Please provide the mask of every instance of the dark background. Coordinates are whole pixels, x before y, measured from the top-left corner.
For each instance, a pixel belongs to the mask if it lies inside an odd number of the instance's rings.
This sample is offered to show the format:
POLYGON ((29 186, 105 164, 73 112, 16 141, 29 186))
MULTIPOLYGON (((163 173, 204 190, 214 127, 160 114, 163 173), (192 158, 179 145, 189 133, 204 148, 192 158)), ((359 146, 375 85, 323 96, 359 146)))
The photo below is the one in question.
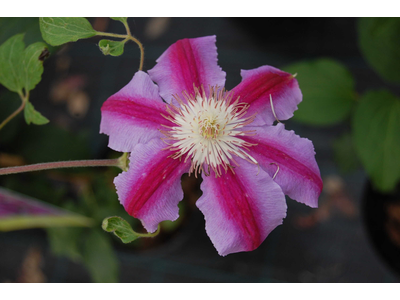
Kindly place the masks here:
MULTIPOLYGON (((316 151, 316 156, 326 188, 320 198, 320 208, 312 209, 289 199, 287 217, 282 225, 275 229, 256 251, 219 257, 205 232, 203 215, 191 204, 181 227, 161 243, 142 249, 125 246, 116 241, 114 245, 120 265, 120 282, 399 282, 399 277, 391 267, 391 263, 384 260, 372 243, 365 223, 363 198, 367 184, 367 177, 361 169, 345 175, 340 173, 334 161, 332 143, 348 125, 344 124, 326 127, 311 127, 290 120, 285 122, 287 128, 313 141, 316 151)), ((226 88, 231 89, 241 81, 240 70, 257 68, 262 65, 270 65, 280 68, 301 60, 328 57, 334 58, 346 65, 354 76, 357 91, 361 93, 371 88, 387 86, 366 63, 362 57, 357 44, 356 18, 129 18, 129 24, 133 35, 141 41, 145 48, 144 70, 152 69, 156 60, 175 40, 216 34, 219 64, 227 74, 226 88)), ((129 82, 139 65, 139 50, 132 42, 126 46, 124 55, 117 57, 103 56, 97 45, 97 37, 68 44, 51 55, 44 63, 43 81, 32 91, 31 100, 37 110, 49 118, 51 122, 73 133, 85 132, 89 146, 88 158, 106 158, 110 152, 107 146, 107 136, 99 134, 100 108, 105 100, 129 82), (78 117, 69 111, 66 103, 54 101, 51 90, 61 79, 77 75, 84 77, 82 90, 87 97, 88 111, 76 109, 82 114, 78 117)), ((0 233, 0 282, 20 280, 22 262, 32 247, 40 254, 40 267, 46 282, 90 282, 90 275, 83 266, 68 259, 54 256, 50 251, 45 230, 35 229, 0 233)), ((89 18, 96 30, 117 33, 125 33, 121 23, 105 18, 89 18)))

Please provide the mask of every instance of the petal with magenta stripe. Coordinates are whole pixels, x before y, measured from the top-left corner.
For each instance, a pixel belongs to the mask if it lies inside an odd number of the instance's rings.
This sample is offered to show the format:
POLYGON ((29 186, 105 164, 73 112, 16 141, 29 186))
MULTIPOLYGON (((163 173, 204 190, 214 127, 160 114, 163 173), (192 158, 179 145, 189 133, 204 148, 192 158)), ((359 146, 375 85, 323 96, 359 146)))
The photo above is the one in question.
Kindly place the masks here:
POLYGON ((240 96, 240 101, 250 104, 247 115, 257 114, 256 118, 252 125, 261 125, 263 124, 272 125, 276 119, 272 111, 270 96, 272 97, 273 108, 278 119, 281 120, 286 120, 292 117, 295 110, 297 110, 297 106, 302 100, 302 95, 297 82, 293 75, 289 74, 271 66, 264 66, 250 70, 241 70, 242 82, 233 89, 235 98, 240 96))
POLYGON ((120 202, 128 213, 134 217, 140 219, 147 231, 154 232, 161 221, 168 220, 175 221, 178 217, 178 204, 183 198, 183 193, 181 185, 181 176, 189 170, 190 162, 185 163, 179 159, 170 159, 171 151, 167 150, 162 150, 167 146, 159 139, 154 139, 146 144, 138 144, 132 152, 130 156, 130 166, 128 171, 122 173, 115 178, 114 182, 116 186, 120 202))
POLYGON ((101 109, 102 117, 100 127, 100 132, 109 135, 109 147, 117 151, 124 152, 131 152, 137 143, 145 143, 155 137, 163 137, 159 130, 165 128, 161 125, 170 126, 175 125, 164 118, 161 114, 165 114, 165 105, 158 94, 158 87, 154 84, 146 73, 138 71, 128 85, 112 96, 104 103, 101 109))
POLYGON ((167 102, 171 103, 173 95, 177 94, 181 97, 183 91, 187 91, 189 94, 194 93, 193 84, 199 89, 202 84, 206 90, 210 86, 215 86, 224 87, 226 74, 217 63, 217 57, 216 36, 208 36, 199 38, 187 39, 183 39, 178 41, 172 45, 158 58, 156 66, 148 72, 153 81, 159 85, 161 97, 167 102))
POLYGON ((224 256, 228 254, 243 251, 250 251, 256 249, 265 239, 272 230, 281 224, 286 215, 286 204, 285 197, 281 189, 265 171, 259 170, 257 166, 249 163, 243 159, 237 158, 239 166, 234 169, 235 174, 230 169, 220 177, 216 178, 212 170, 210 176, 203 176, 203 181, 201 187, 203 194, 196 204, 205 216, 206 228, 207 233, 215 247, 220 255, 224 256))
POLYGON ((280 122, 275 126, 269 126, 255 127, 247 126, 246 130, 253 130, 257 133, 253 136, 244 136, 243 140, 256 145, 249 148, 249 153, 269 175, 273 177, 276 173, 274 180, 282 189, 285 194, 297 201, 313 207, 318 207, 318 198, 322 190, 323 184, 315 157, 315 153, 313 145, 311 141, 305 138, 301 138, 292 131, 285 130, 285 126, 280 122))

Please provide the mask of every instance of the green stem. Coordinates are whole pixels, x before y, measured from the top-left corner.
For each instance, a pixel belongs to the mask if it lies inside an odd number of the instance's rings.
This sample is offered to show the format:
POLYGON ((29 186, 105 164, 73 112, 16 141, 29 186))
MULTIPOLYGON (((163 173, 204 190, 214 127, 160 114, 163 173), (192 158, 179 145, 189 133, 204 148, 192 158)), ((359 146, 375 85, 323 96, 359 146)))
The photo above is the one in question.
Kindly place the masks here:
POLYGON ((118 38, 122 38, 124 39, 128 37, 128 35, 116 34, 112 33, 102 32, 97 31, 96 34, 98 35, 112 37, 118 38))
POLYGON ((21 166, 14 167, 0 168, 0 175, 4 175, 36 171, 61 168, 82 167, 98 167, 105 166, 103 167, 113 166, 121 168, 120 163, 120 158, 116 159, 94 160, 89 160, 67 161, 57 162, 41 163, 29 165, 21 166))
POLYGON ((124 22, 123 23, 127 32, 128 37, 129 36, 132 36, 130 30, 130 29, 128 25, 127 20, 124 22))
POLYGON ((25 97, 22 93, 18 93, 22 101, 21 105, 20 105, 16 111, 15 111, 3 121, 0 125, 0 130, 11 120, 21 112, 24 108, 28 99, 29 95, 28 93, 25 97))
POLYGON ((153 237, 157 236, 160 232, 160 225, 158 225, 157 231, 156 231, 153 233, 149 233, 141 234, 143 233, 138 233, 134 231, 135 234, 141 237, 153 237))
POLYGON ((140 71, 143 70, 144 58, 144 49, 142 43, 137 39, 131 35, 129 28, 126 24, 125 26, 127 29, 127 35, 116 34, 112 33, 102 32, 96 32, 97 35, 104 36, 119 38, 125 39, 123 40, 129 39, 136 43, 138 46, 140 50, 140 62, 139 69, 140 71))

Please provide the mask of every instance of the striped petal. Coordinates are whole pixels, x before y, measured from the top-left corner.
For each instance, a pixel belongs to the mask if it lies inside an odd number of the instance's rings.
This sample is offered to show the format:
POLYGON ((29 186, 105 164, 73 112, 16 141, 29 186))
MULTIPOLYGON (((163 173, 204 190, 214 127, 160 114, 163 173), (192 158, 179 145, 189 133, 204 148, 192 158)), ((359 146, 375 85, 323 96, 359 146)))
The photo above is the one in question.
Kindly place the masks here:
POLYGON ((144 143, 155 137, 160 137, 164 136, 159 132, 163 125, 168 126, 173 126, 174 124, 164 118, 161 114, 165 112, 165 105, 158 94, 158 87, 154 84, 146 73, 139 71, 134 76, 128 85, 112 96, 104 103, 101 109, 102 117, 100 127, 100 132, 109 135, 109 147, 117 151, 124 152, 131 152, 137 143, 144 143))
POLYGON ((140 219, 146 230, 150 232, 154 232, 161 221, 168 220, 175 221, 178 217, 178 204, 183 198, 183 192, 181 186, 181 176, 189 170, 190 160, 186 163, 178 159, 169 158, 171 151, 167 150, 161 150, 167 146, 159 139, 154 139, 146 144, 138 144, 132 152, 130 156, 130 166, 128 171, 122 173, 115 178, 114 182, 116 186, 120 202, 131 216, 140 219))
POLYGON ((243 140, 256 145, 249 148, 249 154, 256 159, 262 169, 266 171, 272 177, 276 174, 274 181, 282 188, 283 192, 291 198, 297 201, 313 207, 318 207, 318 198, 322 190, 323 185, 318 166, 315 157, 315 153, 313 145, 311 141, 305 138, 301 138, 292 131, 287 131, 282 123, 279 123, 275 126, 269 126, 255 127, 247 126, 245 130, 252 130, 256 131, 256 135, 252 136, 243 136, 243 140))
POLYGON ((203 176, 203 181, 201 187, 203 194, 196 204, 205 216, 206 228, 207 233, 215 247, 220 255, 224 256, 228 254, 243 251, 250 251, 256 249, 264 240, 272 230, 281 224, 286 215, 286 206, 285 197, 281 189, 271 178, 267 173, 262 170, 258 170, 257 166, 239 158, 235 160, 241 165, 234 169, 235 174, 230 170, 219 178, 215 178, 215 175, 212 170, 210 176, 203 176))
POLYGON ((252 125, 261 125, 263 124, 272 125, 276 119, 271 108, 270 94, 272 98, 273 107, 277 117, 280 120, 286 120, 292 117, 295 110, 297 110, 297 106, 302 100, 302 95, 296 79, 290 74, 270 66, 263 66, 256 69, 241 71, 242 82, 233 89, 235 97, 240 97, 240 101, 250 104, 247 115, 258 114, 252 125))
POLYGON ((205 37, 188 39, 183 39, 178 41, 172 45, 158 58, 156 66, 148 72, 152 80, 159 85, 161 97, 169 104, 172 100, 172 95, 178 94, 180 97, 183 91, 187 91, 189 94, 194 93, 193 85, 199 88, 202 84, 206 89, 210 85, 224 87, 226 74, 217 63, 217 57, 216 36, 209 36, 205 37))

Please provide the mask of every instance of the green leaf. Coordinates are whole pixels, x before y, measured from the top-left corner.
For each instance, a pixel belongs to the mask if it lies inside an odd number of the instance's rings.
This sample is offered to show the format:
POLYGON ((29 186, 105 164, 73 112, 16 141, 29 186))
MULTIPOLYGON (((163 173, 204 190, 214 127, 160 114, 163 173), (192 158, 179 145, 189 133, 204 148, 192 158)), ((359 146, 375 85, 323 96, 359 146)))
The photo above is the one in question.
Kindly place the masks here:
POLYGON ((42 116, 39 112, 34 109, 33 105, 29 102, 27 102, 24 109, 24 114, 25 120, 28 125, 31 123, 38 125, 42 125, 48 123, 49 121, 46 117, 42 116))
POLYGON ((123 243, 129 243, 135 240, 141 236, 134 232, 129 223, 122 218, 117 216, 113 216, 115 217, 109 217, 104 219, 102 225, 103 230, 107 231, 108 232, 113 232, 116 236, 120 238, 123 243))
POLYGON ((43 61, 42 54, 46 54, 48 50, 47 45, 41 42, 36 43, 32 44, 27 47, 24 52, 24 58, 21 66, 22 70, 21 71, 23 87, 24 87, 26 91, 29 91, 35 88, 35 87, 41 80, 41 76, 43 72, 43 61))
POLYGON ((385 79, 394 82, 400 82, 400 18, 377 18, 360 18, 358 24, 359 42, 359 46, 363 55, 370 65, 375 69, 377 73, 385 79))
POLYGON ((23 83, 22 84, 21 64, 24 57, 24 51, 25 45, 23 41, 24 34, 17 34, 9 39, 0 46, 0 83, 10 90, 10 91, 22 93, 23 83))
POLYGON ((110 17, 111 19, 119 21, 125 24, 127 23, 127 17, 110 17))
POLYGON ((25 49, 25 45, 23 41, 24 34, 18 34, 7 40, 0 48, 0 83, 10 90, 21 94, 23 88, 27 91, 31 90, 40 82, 43 71, 43 64, 42 53, 47 52, 47 45, 41 42, 39 42, 32 44, 25 49))
POLYGON ((359 104, 356 108, 352 124, 353 128, 353 137, 355 144, 356 150, 365 169, 371 179, 374 186, 383 192, 388 192, 395 188, 400 179, 400 99, 385 90, 369 92, 362 97, 359 104))
POLYGON ((119 56, 123 54, 124 48, 125 43, 119 41, 115 41, 102 39, 99 43, 99 46, 104 55, 119 56))
POLYGON ((40 18, 40 29, 44 40, 51 45, 55 46, 67 43, 76 41, 80 39, 88 38, 96 35, 96 31, 92 27, 88 20, 82 17, 46 17, 44 18, 40 18))
POLYGON ((286 71, 293 74, 297 73, 297 79, 303 95, 303 101, 299 104, 298 109, 294 114, 294 120, 308 124, 315 125, 329 125, 337 123, 344 120, 350 113, 355 98, 354 81, 351 75, 346 68, 340 63, 331 59, 319 59, 313 61, 296 63, 283 69, 286 71))
POLYGON ((93 281, 98 283, 113 282, 118 282, 118 261, 108 238, 104 234, 104 233, 98 230, 92 230, 85 235, 83 248, 83 252, 84 262, 90 273, 93 281))
POLYGON ((334 157, 335 161, 339 167, 340 171, 344 173, 348 173, 349 172, 354 171, 360 166, 360 162, 358 156, 354 147, 354 143, 351 135, 348 131, 340 137, 334 141, 333 145, 334 157))

